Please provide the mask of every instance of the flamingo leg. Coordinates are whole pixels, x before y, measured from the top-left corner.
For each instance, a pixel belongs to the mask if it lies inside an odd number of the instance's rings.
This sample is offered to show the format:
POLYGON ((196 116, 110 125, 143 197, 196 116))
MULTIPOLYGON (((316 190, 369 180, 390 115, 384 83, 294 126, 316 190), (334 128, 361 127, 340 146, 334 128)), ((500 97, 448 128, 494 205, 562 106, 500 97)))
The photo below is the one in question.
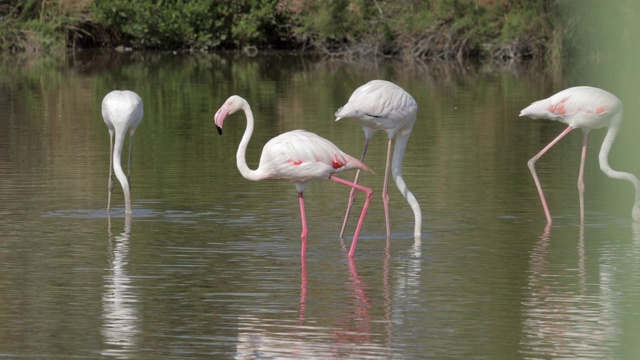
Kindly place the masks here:
POLYGON ((388 141, 388 147, 386 163, 384 181, 382 193, 382 198, 384 207, 387 238, 390 238, 391 233, 390 228, 389 204, 388 187, 389 172, 391 160, 392 141, 391 137, 388 141))
POLYGON ((304 204, 303 193, 299 191, 299 199, 301 218, 302 225, 301 242, 302 242, 301 247, 301 257, 303 260, 306 256, 306 243, 308 231, 306 219, 306 216, 304 204))
POLYGON ((133 136, 131 134, 130 137, 129 144, 129 148, 128 167, 127 180, 129 183, 130 191, 131 189, 131 183, 130 179, 131 167, 132 149, 133 140, 133 136))
POLYGON ((365 192, 366 198, 354 235, 348 256, 349 258, 353 258, 355 253, 357 241, 360 233, 363 222, 373 194, 372 190, 366 187, 348 181, 334 176, 330 176, 329 179, 334 181, 351 187, 361 191, 365 192))
MULTIPOLYGON (((348 202, 345 215, 340 233, 340 238, 343 239, 351 209, 355 200, 355 188, 351 188, 348 202)), ((365 138, 364 146, 360 161, 364 162, 364 160, 367 150, 369 142, 369 138, 365 138)), ((357 185, 361 170, 357 169, 355 177, 353 183, 357 185)))
POLYGON ((579 194, 580 210, 580 220, 581 224, 584 224, 584 192, 585 188, 584 181, 584 168, 586 156, 587 144, 588 136, 588 132, 585 132, 584 134, 582 150, 581 156, 581 160, 579 172, 577 185, 579 194))
POLYGON ((540 157, 541 157, 552 147, 561 139, 574 129, 570 126, 559 135, 553 140, 537 154, 532 158, 528 162, 528 166, 532 175, 538 191, 548 223, 552 223, 551 217, 546 201, 542 188, 535 169, 535 164, 540 157))
POLYGON ((114 145, 113 143, 114 137, 113 133, 110 133, 110 155, 109 157, 110 161, 109 170, 108 191, 108 207, 107 209, 109 213, 110 211, 110 207, 111 197, 114 186, 112 178, 113 164, 113 157, 114 145))

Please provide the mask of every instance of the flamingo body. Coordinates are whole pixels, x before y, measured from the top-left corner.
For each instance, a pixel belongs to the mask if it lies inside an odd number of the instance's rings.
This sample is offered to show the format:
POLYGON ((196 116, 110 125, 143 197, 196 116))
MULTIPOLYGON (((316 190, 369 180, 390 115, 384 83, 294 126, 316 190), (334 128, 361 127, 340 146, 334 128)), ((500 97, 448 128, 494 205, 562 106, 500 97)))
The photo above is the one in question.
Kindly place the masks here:
POLYGON ((133 136, 135 131, 141 122, 143 115, 143 102, 139 95, 134 92, 126 90, 122 91, 116 90, 107 94, 102 101, 102 114, 104 121, 108 128, 110 136, 110 166, 108 192, 108 210, 110 211, 111 194, 113 189, 112 174, 113 170, 122 187, 125 199, 125 214, 132 214, 130 195, 130 188, 129 179, 131 166, 132 144, 133 136), (129 149, 128 173, 125 175, 121 165, 121 155, 127 131, 130 138, 129 149))
POLYGON ((236 157, 238 170, 246 179, 256 181, 268 179, 280 179, 290 181, 294 183, 299 194, 302 226, 302 248, 301 255, 303 259, 306 253, 306 244, 307 228, 303 197, 303 192, 309 180, 320 179, 329 179, 365 192, 367 196, 351 246, 349 253, 350 258, 354 257, 357 240, 372 194, 370 189, 333 176, 341 171, 355 169, 370 171, 369 167, 357 159, 343 152, 331 142, 313 133, 302 130, 296 130, 284 133, 270 140, 264 145, 261 155, 258 168, 254 170, 249 169, 245 156, 248 143, 252 135, 254 124, 253 114, 247 101, 240 96, 234 95, 227 99, 220 109, 216 112, 214 119, 218 132, 222 135, 222 127, 227 116, 240 110, 244 110, 247 120, 247 127, 238 148, 236 157))
POLYGON ((318 179, 327 179, 332 175, 344 170, 359 169, 371 171, 366 165, 357 159, 345 153, 330 141, 315 134, 304 130, 294 130, 277 136, 268 141, 263 148, 260 159, 259 165, 255 172, 261 177, 257 180, 268 179, 281 179, 294 182, 299 191, 303 190, 309 180, 318 179))
MULTIPOLYGON (((336 121, 346 118, 353 119, 362 125, 365 136, 365 142, 363 152, 360 160, 364 161, 369 141, 376 132, 381 130, 387 132, 388 140, 387 158, 382 196, 385 210, 387 237, 390 237, 390 229, 388 187, 388 177, 390 167, 394 182, 413 210, 415 220, 414 231, 414 237, 421 237, 421 212, 419 204, 404 182, 402 175, 402 163, 407 143, 416 120, 418 107, 416 102, 410 94, 394 83, 383 80, 372 80, 359 87, 354 91, 346 104, 335 112, 336 121), (396 141, 392 159, 391 145, 394 138, 396 141)), ((344 233, 349 214, 355 195, 352 190, 349 200, 341 234, 344 233)), ((354 181, 356 184, 359 177, 359 170, 354 181)))
POLYGON ((592 130, 610 126, 614 118, 614 115, 622 112, 622 104, 618 98, 612 94, 604 90, 597 88, 585 86, 579 86, 566 89, 555 94, 550 97, 533 103, 521 111, 520 116, 527 116, 533 118, 538 118, 559 121, 564 123, 573 128, 580 128, 586 132, 592 130))
POLYGON ((535 169, 535 162, 561 139, 574 129, 579 128, 583 131, 582 155, 578 178, 578 185, 580 205, 580 215, 581 223, 584 223, 584 186, 583 177, 587 143, 589 132, 594 129, 608 128, 599 153, 599 161, 601 170, 609 177, 628 181, 633 184, 636 193, 634 206, 632 210, 632 218, 640 223, 640 181, 632 174, 613 170, 608 163, 608 155, 620 129, 623 117, 623 107, 621 101, 614 95, 602 89, 586 86, 579 86, 563 90, 547 98, 533 103, 521 111, 520 116, 525 116, 559 121, 568 125, 566 129, 530 160, 528 164, 538 191, 548 223, 552 223, 552 220, 540 182, 535 169))
POLYGON ((411 132, 416 119, 418 106, 416 102, 411 95, 398 86, 391 82, 383 80, 372 80, 356 89, 352 94, 348 102, 335 113, 336 121, 345 118, 350 118, 360 123, 366 131, 371 131, 375 132, 381 130, 386 131, 389 138, 395 138, 397 131, 411 132))

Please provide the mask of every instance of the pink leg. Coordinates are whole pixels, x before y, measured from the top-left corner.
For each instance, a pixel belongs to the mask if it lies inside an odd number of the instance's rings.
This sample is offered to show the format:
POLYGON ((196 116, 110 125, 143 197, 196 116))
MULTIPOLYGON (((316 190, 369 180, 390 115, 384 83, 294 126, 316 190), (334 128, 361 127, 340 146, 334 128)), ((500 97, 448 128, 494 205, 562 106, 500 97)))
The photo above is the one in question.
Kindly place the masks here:
POLYGON ((588 137, 588 133, 584 133, 583 144, 582 148, 581 161, 579 172, 578 181, 577 185, 579 193, 580 211, 580 218, 581 224, 584 224, 584 193, 585 187, 583 179, 585 161, 586 157, 587 143, 588 137))
MULTIPOLYGON (((345 215, 340 233, 340 238, 343 239, 344 234, 348 220, 351 209, 355 200, 355 188, 352 188, 350 192, 348 203, 345 215)), ((368 147, 369 139, 365 138, 364 148, 360 159, 363 163, 368 147)), ((357 184, 359 179, 361 169, 358 169, 355 176, 353 184, 357 184)))
POLYGON ((390 227, 389 205, 388 186, 389 173, 391 157, 392 139, 389 139, 388 142, 387 158, 386 160, 385 175, 382 193, 382 197, 384 208, 387 237, 389 240, 391 234, 390 227))
POLYGON ((349 253, 349 258, 353 258, 354 256, 357 242, 361 229, 371 198, 373 194, 372 190, 368 188, 345 180, 337 177, 331 176, 329 179, 356 189, 365 192, 366 198, 354 235, 349 253))
POLYGON ((304 259, 306 255, 306 243, 308 231, 306 220, 306 216, 304 204, 303 193, 299 191, 299 199, 301 218, 302 225, 301 242, 302 242, 301 249, 301 258, 304 259))
POLYGON ((552 219, 544 196, 540 182, 536 173, 535 166, 536 161, 542 156, 553 146, 561 139, 574 129, 569 126, 559 135, 537 154, 532 158, 528 162, 528 166, 533 177, 539 194, 548 223, 552 223, 552 219))

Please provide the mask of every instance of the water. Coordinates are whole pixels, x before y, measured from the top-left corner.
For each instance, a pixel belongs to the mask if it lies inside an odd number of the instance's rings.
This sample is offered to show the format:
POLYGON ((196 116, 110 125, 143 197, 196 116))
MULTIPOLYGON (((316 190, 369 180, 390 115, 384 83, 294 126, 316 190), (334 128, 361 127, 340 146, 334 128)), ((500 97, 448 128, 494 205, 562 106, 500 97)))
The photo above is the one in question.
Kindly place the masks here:
MULTIPOLYGON (((563 129, 563 125, 517 118, 520 108, 559 89, 553 83, 573 81, 553 77, 538 69, 384 62, 354 64, 275 54, 250 58, 232 55, 116 54, 85 52, 63 64, 40 61, 2 66, 0 85, 0 234, 0 356, 36 358, 395 358, 629 358, 640 353, 635 336, 640 328, 640 229, 631 222, 632 189, 628 184, 612 181, 599 172, 596 155, 603 133, 593 132, 586 172, 586 225, 579 226, 576 180, 582 136, 570 136, 539 161, 538 168, 555 222, 548 229, 526 162, 563 129), (403 174, 423 209, 423 233, 419 243, 413 237, 413 213, 394 187, 390 189, 392 237, 387 241, 380 195, 386 151, 385 135, 373 137, 365 162, 375 171, 361 180, 375 191, 354 262, 345 257, 356 221, 351 222, 344 243, 338 236, 349 189, 328 180, 312 183, 305 192, 309 229, 307 260, 301 263, 299 209, 294 185, 277 181, 249 182, 238 175, 234 155, 245 125, 242 113, 228 118, 223 137, 214 130, 213 114, 230 94, 240 94, 250 102, 257 124, 246 158, 255 169, 262 145, 274 135, 301 127, 328 138, 354 157, 362 151, 363 136, 357 123, 334 121, 333 114, 359 85, 375 77, 394 81, 411 93, 421 106, 405 158, 403 174), (132 187, 133 217, 125 217, 121 190, 116 182, 111 216, 106 213, 109 135, 100 115, 101 98, 115 87, 138 91, 145 103, 145 116, 133 139, 132 187)), ((638 165, 620 155, 633 141, 633 135, 622 134, 612 153, 612 166, 634 172, 638 165)))

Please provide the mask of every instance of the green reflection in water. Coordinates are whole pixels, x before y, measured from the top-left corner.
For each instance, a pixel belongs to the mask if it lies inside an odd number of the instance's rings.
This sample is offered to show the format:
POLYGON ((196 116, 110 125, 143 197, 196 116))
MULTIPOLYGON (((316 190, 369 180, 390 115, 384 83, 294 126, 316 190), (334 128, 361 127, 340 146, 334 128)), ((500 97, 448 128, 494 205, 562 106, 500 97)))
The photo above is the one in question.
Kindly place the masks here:
MULTIPOLYGON (((194 55, 82 52, 66 65, 35 61, 28 66, 3 66, 0 83, 3 130, 0 135, 2 233, 5 237, 0 253, 7 270, 0 275, 2 315, 11 325, 3 329, 1 344, 14 344, 3 353, 93 354, 118 336, 107 331, 118 319, 104 299, 117 299, 108 285, 122 279, 129 288, 125 315, 134 316, 132 342, 121 344, 131 355, 159 348, 152 355, 183 351, 232 353, 244 339, 263 334, 267 341, 275 332, 291 342, 299 335, 329 355, 337 341, 350 341, 352 353, 383 348, 411 359, 423 353, 510 357, 520 352, 536 355, 558 355, 553 338, 544 338, 541 349, 528 342, 547 330, 538 288, 579 303, 584 283, 599 281, 600 264, 610 265, 630 248, 627 209, 608 211, 609 199, 599 185, 609 183, 592 160, 587 166, 587 217, 592 227, 579 232, 575 182, 581 137, 566 139, 539 167, 558 226, 543 237, 544 217, 525 162, 562 130, 562 125, 518 119, 519 109, 575 81, 571 78, 555 78, 544 69, 529 66, 493 67, 475 64, 409 64, 390 61, 357 64, 270 53, 252 59, 234 54, 194 55), (248 182, 237 173, 235 154, 244 126, 231 126, 221 141, 213 127, 213 113, 231 93, 249 99, 258 123, 246 157, 256 167, 262 146, 271 136, 300 127, 330 139, 348 153, 360 155, 363 137, 357 124, 335 122, 333 114, 357 86, 373 78, 387 78, 405 87, 419 102, 419 116, 405 156, 404 178, 422 205, 425 231, 420 257, 412 250, 412 212, 395 190, 390 191, 393 239, 387 248, 380 197, 386 148, 384 134, 374 136, 366 162, 379 174, 362 180, 376 192, 354 268, 343 261, 338 233, 348 191, 326 181, 308 187, 310 241, 304 333, 298 326, 302 283, 299 260, 299 217, 294 187, 282 182, 248 182), (137 91, 145 100, 145 118, 136 133, 132 181, 133 219, 130 230, 122 217, 111 218, 111 235, 105 230, 109 136, 100 115, 101 98, 115 87, 137 91), (73 308, 64 307, 70 297, 75 299, 73 308), (560 284, 553 281, 558 274, 564 276, 560 284), (350 328, 362 332, 348 337, 350 328), (582 277, 572 277, 577 266, 582 277), (622 240, 610 244, 609 236, 622 240)), ((601 282, 609 288, 590 287, 586 302, 577 314, 558 306, 572 317, 553 319, 562 326, 602 326, 587 315, 613 307, 604 319, 615 331, 638 287, 615 271, 613 281, 601 282), (609 298, 624 292, 622 308, 609 298)), ((630 255, 623 264, 633 279, 639 278, 630 255)), ((611 353, 617 344, 606 344, 585 354, 611 353)), ((568 341, 578 342, 584 338, 564 334, 568 341)), ((123 207, 116 189, 113 205, 123 207)), ((589 151, 596 152, 599 144, 594 140, 589 151)), ((627 329, 638 325, 630 316, 627 329)), ((585 355, 577 344, 573 354, 585 355)))

